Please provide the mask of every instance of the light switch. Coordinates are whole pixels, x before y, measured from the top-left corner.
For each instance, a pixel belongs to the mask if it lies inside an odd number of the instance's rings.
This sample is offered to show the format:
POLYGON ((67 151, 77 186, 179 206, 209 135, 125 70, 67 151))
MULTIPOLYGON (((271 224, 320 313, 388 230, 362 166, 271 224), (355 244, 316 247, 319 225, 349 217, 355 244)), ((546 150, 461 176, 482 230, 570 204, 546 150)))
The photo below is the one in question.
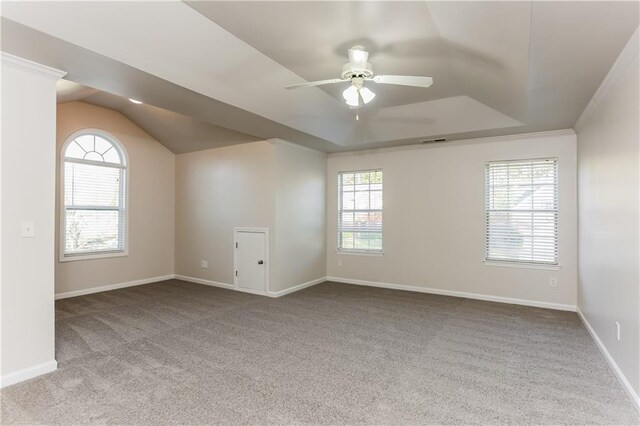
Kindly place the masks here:
POLYGON ((29 220, 26 220, 22 222, 22 230, 21 234, 23 238, 31 238, 35 237, 35 227, 34 222, 29 220))

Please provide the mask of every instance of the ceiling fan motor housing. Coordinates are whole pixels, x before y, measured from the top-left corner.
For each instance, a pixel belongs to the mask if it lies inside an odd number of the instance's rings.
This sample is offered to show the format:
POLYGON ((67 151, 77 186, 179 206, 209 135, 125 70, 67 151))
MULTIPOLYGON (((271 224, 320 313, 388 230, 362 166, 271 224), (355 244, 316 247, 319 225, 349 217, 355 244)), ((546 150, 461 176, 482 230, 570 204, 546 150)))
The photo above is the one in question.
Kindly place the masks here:
POLYGON ((373 67, 368 61, 369 54, 363 46, 358 45, 348 49, 348 63, 343 66, 340 79, 330 79, 296 84, 285 87, 290 89, 348 82, 357 89, 357 93, 348 95, 347 102, 355 103, 355 96, 361 97, 364 96, 368 99, 367 103, 373 99, 376 95, 372 91, 364 86, 364 81, 371 81, 378 84, 387 84, 427 88, 431 86, 434 80, 430 77, 411 76, 397 75, 377 75, 374 77, 373 67))
POLYGON ((341 75, 342 79, 362 78, 365 79, 371 78, 373 75, 373 69, 371 63, 366 63, 365 69, 354 69, 350 63, 346 63, 343 67, 342 73, 341 75))

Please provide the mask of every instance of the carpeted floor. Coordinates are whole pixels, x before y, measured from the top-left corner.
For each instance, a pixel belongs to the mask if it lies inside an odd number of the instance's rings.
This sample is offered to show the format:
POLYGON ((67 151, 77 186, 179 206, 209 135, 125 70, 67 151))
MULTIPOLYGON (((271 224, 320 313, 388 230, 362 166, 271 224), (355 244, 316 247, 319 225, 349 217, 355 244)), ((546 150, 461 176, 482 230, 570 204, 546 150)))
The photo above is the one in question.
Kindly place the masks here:
POLYGON ((1 390, 2 424, 80 424, 99 423, 122 424, 469 424, 638 424, 638 416, 576 314, 541 309, 431 295, 330 283, 321 284, 278 299, 274 299, 178 281, 170 281, 57 301, 57 372, 1 390))

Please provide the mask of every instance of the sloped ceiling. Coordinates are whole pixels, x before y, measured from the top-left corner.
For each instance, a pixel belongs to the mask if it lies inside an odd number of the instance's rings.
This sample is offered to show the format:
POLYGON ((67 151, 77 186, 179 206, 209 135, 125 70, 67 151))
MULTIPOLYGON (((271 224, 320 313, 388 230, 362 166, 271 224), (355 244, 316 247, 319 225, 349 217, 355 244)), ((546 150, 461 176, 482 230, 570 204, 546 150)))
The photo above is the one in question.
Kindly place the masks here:
POLYGON ((97 90, 61 78, 57 83, 57 103, 80 101, 112 109, 118 111, 145 131, 174 153, 178 154, 261 140, 260 138, 235 131, 187 116, 146 104, 134 104, 126 98, 97 90))
MULTIPOLYGON (((571 128, 638 24, 638 2, 241 2, 83 2, 3 3, 2 50, 69 71, 69 78, 82 84, 125 97, 133 97, 160 108, 260 139, 277 137, 329 152, 413 143, 435 137, 453 139, 571 128), (349 46, 362 43, 369 51, 376 74, 432 75, 435 84, 428 89, 375 85, 376 100, 356 112, 346 106, 341 97, 342 85, 286 91, 284 86, 305 81, 338 77, 349 46), (100 61, 101 68, 90 65, 100 61)), ((93 94, 94 102, 110 103, 103 94, 93 94)), ((162 133, 171 133, 173 125, 168 119, 162 133)), ((187 151, 203 145, 184 142, 187 151)))

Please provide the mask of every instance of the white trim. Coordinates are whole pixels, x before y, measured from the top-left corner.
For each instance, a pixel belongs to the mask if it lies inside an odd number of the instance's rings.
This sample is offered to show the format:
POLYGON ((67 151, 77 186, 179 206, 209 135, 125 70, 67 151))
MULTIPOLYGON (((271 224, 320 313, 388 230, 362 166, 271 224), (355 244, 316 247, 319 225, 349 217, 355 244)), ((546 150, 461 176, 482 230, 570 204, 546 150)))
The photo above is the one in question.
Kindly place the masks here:
POLYGON ((297 148, 319 154, 324 157, 327 157, 327 153, 322 151, 317 150, 306 146, 294 143, 278 138, 272 138, 266 140, 273 145, 277 144, 297 148))
POLYGON ((47 362, 23 369, 0 377, 0 388, 2 388, 27 380, 34 378, 38 376, 52 372, 57 369, 57 360, 52 360, 47 362))
POLYGON ((616 83, 629 65, 637 56, 640 49, 640 37, 639 32, 640 28, 637 28, 630 38, 600 85, 574 125, 575 132, 578 132, 584 125, 589 118, 616 83))
POLYGON ((118 138, 105 130, 94 128, 81 128, 68 136, 61 148, 60 152, 58 176, 59 180, 59 201, 60 227, 59 231, 60 235, 58 249, 59 251, 58 262, 65 262, 87 260, 128 256, 129 230, 129 184, 130 174, 128 153, 118 138), (106 252, 97 251, 84 253, 65 255, 66 216, 65 199, 65 178, 64 174, 66 161, 65 154, 68 146, 77 138, 83 135, 96 135, 101 137, 112 143, 113 147, 120 155, 122 164, 118 164, 105 163, 105 167, 121 168, 120 176, 125 175, 121 182, 122 202, 124 205, 124 220, 123 249, 106 252))
POLYGON ((264 291, 238 287, 233 289, 236 291, 262 296, 266 296, 268 292, 264 291))
POLYGON ((89 252, 88 254, 84 254, 80 253, 71 255, 64 255, 60 256, 59 262, 83 261, 84 260, 94 260, 98 259, 120 257, 124 257, 128 256, 128 252, 125 250, 121 251, 111 251, 102 253, 98 252, 89 252))
POLYGON ((88 128, 84 127, 75 131, 66 138, 65 142, 61 148, 61 157, 65 158, 64 154, 69 144, 79 137, 85 135, 95 135, 99 136, 113 144, 114 148, 120 155, 122 162, 121 164, 77 159, 72 157, 71 161, 81 163, 99 165, 103 165, 106 167, 127 168, 129 165, 129 160, 127 151, 119 139, 112 134, 102 129, 96 128, 88 128))
POLYGON ((320 278, 303 283, 281 290, 277 291, 270 291, 266 294, 270 297, 276 298, 284 296, 312 286, 324 282, 328 280, 325 276, 320 278))
POLYGON ((198 278, 187 276, 177 274, 173 276, 175 279, 189 282, 199 284, 210 286, 223 288, 233 290, 235 290, 235 285, 231 284, 219 282, 198 278))
POLYGON ((173 279, 175 276, 171 273, 170 275, 166 275, 131 281, 107 285, 85 289, 59 293, 55 294, 55 300, 63 299, 101 292, 136 286, 173 279))
POLYGON ((352 255, 367 256, 380 257, 384 256, 384 252, 382 251, 370 251, 360 250, 336 249, 335 251, 337 255, 352 255))
POLYGON ((592 327, 579 307, 577 307, 576 311, 600 351, 626 392, 630 397, 635 406, 636 410, 640 413, 640 396, 635 391, 628 380, 611 355, 595 331, 592 327))
POLYGON ((453 146, 463 144, 488 143, 547 137, 577 135, 573 129, 562 129, 560 130, 546 131, 498 136, 494 136, 468 139, 461 139, 453 140, 440 144, 425 144, 421 143, 380 148, 363 149, 328 153, 328 157, 356 156, 373 153, 395 152, 398 151, 428 149, 445 146, 453 146))
POLYGON ((574 312, 576 311, 576 306, 572 305, 512 298, 497 296, 457 291, 405 285, 380 282, 328 276, 327 281, 383 288, 418 292, 448 296, 503 303, 527 306, 574 312))
POLYGON ((50 79, 57 80, 65 76, 67 72, 43 65, 17 56, 4 52, 0 52, 0 57, 2 64, 18 69, 30 72, 50 79))
MULTIPOLYGON (((349 170, 338 170, 337 175, 337 196, 338 200, 337 205, 337 214, 336 253, 341 253, 354 255, 373 256, 383 256, 384 244, 384 211, 383 206, 375 209, 369 205, 369 209, 356 209, 354 204, 354 209, 344 209, 344 203, 343 194, 345 186, 343 176, 347 175, 366 174, 379 174, 383 177, 382 182, 374 185, 380 185, 380 189, 371 189, 372 182, 368 182, 368 189, 364 190, 359 190, 356 192, 367 192, 370 204, 372 191, 379 192, 384 199, 384 170, 381 166, 376 168, 349 170), (343 224, 343 213, 356 214, 356 212, 369 214, 379 212, 383 217, 380 226, 379 232, 381 245, 381 249, 368 249, 343 247, 344 242, 342 236, 343 233, 350 232, 353 234, 355 230, 348 231, 343 224)), ((370 234, 377 233, 378 231, 367 229, 360 229, 361 233, 370 234)), ((353 243, 355 247, 355 236, 353 243)))
POLYGON ((523 263, 511 261, 504 261, 504 262, 489 260, 485 260, 484 263, 486 266, 501 267, 520 268, 529 269, 548 270, 557 271, 561 269, 561 266, 557 265, 534 264, 532 263, 523 263))
MULTIPOLYGON (((485 255, 484 264, 487 266, 502 266, 519 268, 534 269, 559 270, 559 255, 558 251, 559 229, 559 215, 561 202, 559 200, 560 187, 559 180, 559 161, 558 157, 539 157, 537 158, 511 158, 507 159, 486 161, 485 166, 485 221, 484 225, 485 243, 485 255), (491 218, 491 213, 496 211, 509 213, 513 212, 526 213, 530 213, 533 221, 533 214, 542 212, 554 214, 554 263, 539 263, 529 262, 513 258, 509 259, 500 259, 490 258, 491 246, 490 228, 491 218), (491 209, 491 203, 490 196, 492 192, 491 173, 492 167, 500 168, 506 164, 517 164, 523 165, 527 163, 540 165, 542 163, 546 165, 551 164, 553 167, 553 198, 555 202, 555 209, 534 209, 532 205, 532 210, 516 210, 507 208, 501 209, 491 209)), ((535 244, 532 237, 532 249, 535 244)), ((533 230, 534 225, 532 223, 532 232, 535 234, 533 230)), ((533 257, 533 249, 530 256, 533 257)), ((533 178, 531 183, 533 186, 533 178)))
POLYGON ((265 227, 234 227, 233 230, 233 276, 234 288, 237 290, 255 294, 267 295, 270 290, 269 283, 270 266, 269 251, 269 229, 265 227), (255 290, 240 288, 238 285, 237 273, 238 269, 237 262, 237 254, 238 232, 257 233, 264 233, 264 247, 265 259, 263 259, 265 267, 264 272, 265 287, 264 290, 255 290))
POLYGON ((171 279, 175 279, 198 284, 216 287, 243 292, 276 298, 292 293, 317 284, 327 281, 327 277, 323 277, 287 288, 282 290, 261 292, 248 289, 238 288, 233 284, 218 282, 210 280, 177 274, 168 275, 155 277, 127 282, 109 285, 74 291, 55 294, 55 300, 63 299, 118 289, 165 281, 171 279))
POLYGON ((248 293, 263 296, 267 295, 266 291, 258 291, 250 289, 239 288, 235 284, 231 284, 213 281, 204 279, 181 275, 175 275, 175 279, 193 283, 198 284, 209 286, 222 288, 230 290, 248 293))
POLYGON ((248 289, 238 288, 232 284, 217 282, 209 280, 181 275, 175 275, 174 278, 180 280, 197 284, 218 287, 226 289, 275 298, 281 297, 314 285, 327 281, 327 277, 323 277, 284 289, 277 291, 269 291, 265 292, 255 291, 248 289))

